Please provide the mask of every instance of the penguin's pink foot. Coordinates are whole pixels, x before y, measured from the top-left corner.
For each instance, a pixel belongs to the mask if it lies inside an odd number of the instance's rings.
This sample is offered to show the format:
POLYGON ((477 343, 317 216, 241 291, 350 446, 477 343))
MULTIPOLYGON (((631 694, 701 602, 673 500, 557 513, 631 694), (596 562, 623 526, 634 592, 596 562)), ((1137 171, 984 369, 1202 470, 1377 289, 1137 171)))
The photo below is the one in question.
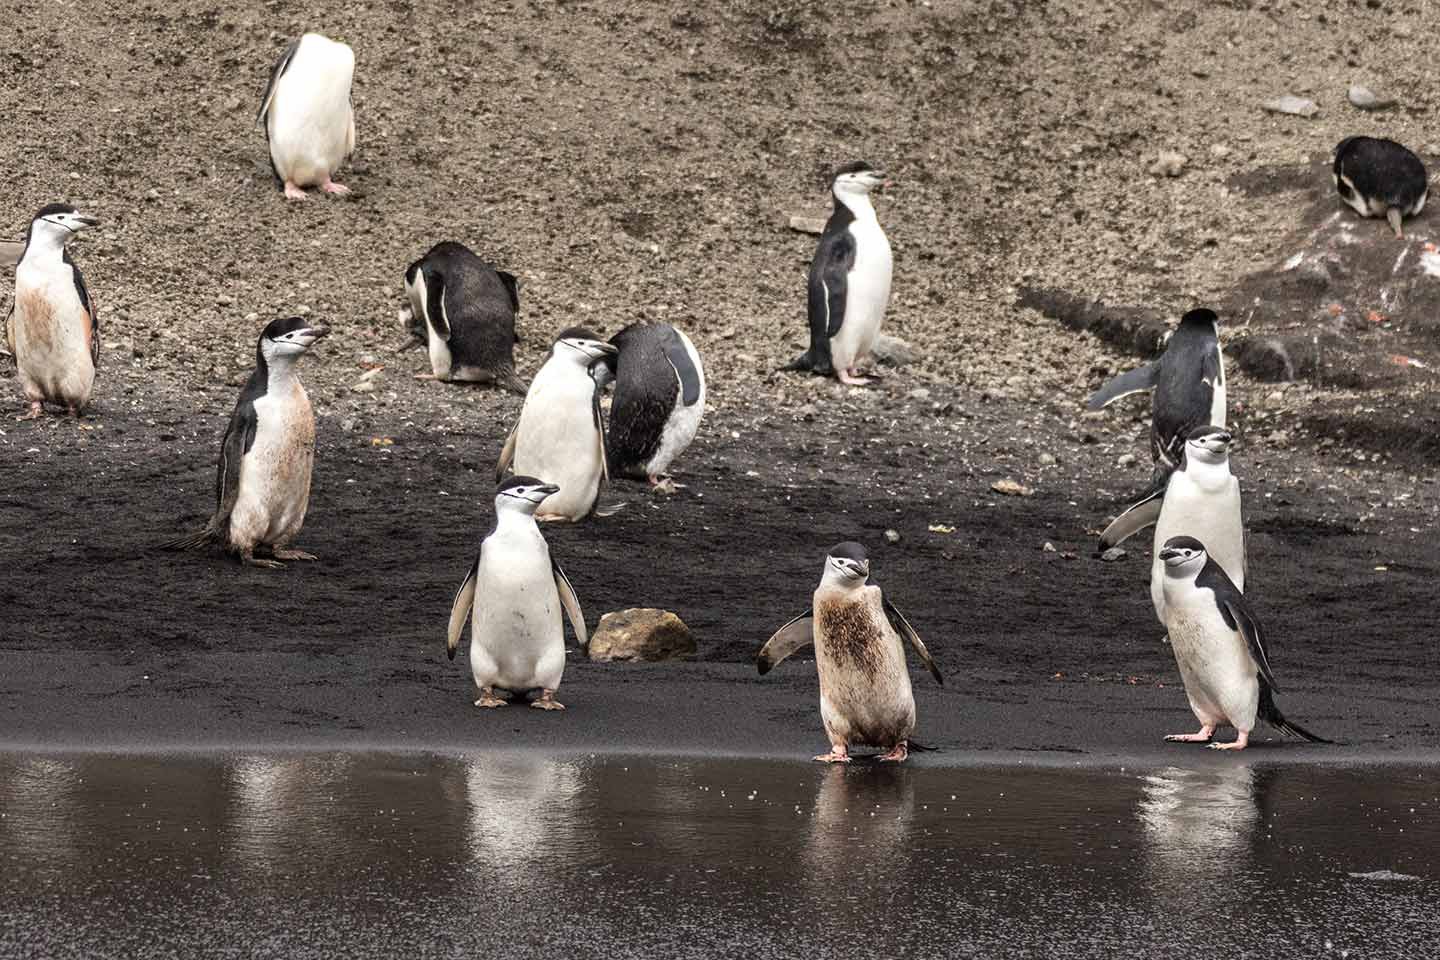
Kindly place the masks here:
POLYGON ((871 378, 860 375, 853 369, 848 370, 837 370, 837 377, 841 383, 854 386, 869 386, 873 381, 871 378))
POLYGON ((1213 743, 1209 744, 1209 748, 1215 750, 1236 751, 1245 749, 1248 744, 1248 732, 1243 731, 1239 731, 1235 741, 1228 743, 1213 743))
POLYGON ((679 489, 683 489, 685 485, 676 483, 671 477, 662 475, 649 475, 648 480, 653 492, 660 494, 671 495, 675 494, 679 489))
POLYGON ((415 373, 413 379, 425 381, 433 381, 438 379, 434 373, 415 373))
POLYGON ((893 747, 889 752, 882 755, 879 759, 880 762, 893 762, 897 763, 905 761, 908 757, 908 742, 902 741, 893 747))
POLYGON ((240 560, 245 565, 268 569, 284 569, 284 564, 275 560, 254 557, 253 548, 245 549, 240 552, 240 560))
POLYGON ((81 417, 81 409, 77 406, 72 405, 67 407, 68 414, 73 419, 78 421, 81 417))
POLYGON ((833 745, 830 753, 812 757, 816 761, 830 763, 850 763, 851 759, 848 754, 847 748, 843 745, 833 745))
POLYGON ((39 401, 32 401, 26 414, 16 417, 16 421, 20 422, 39 419, 43 414, 43 404, 39 401))
POLYGON ((343 196, 350 193, 350 188, 344 185, 327 179, 320 186, 321 191, 327 194, 343 196))
POLYGON ((1163 738, 1168 742, 1199 743, 1206 743, 1210 741, 1215 729, 1214 725, 1205 724, 1197 733, 1168 735, 1163 738))
POLYGON ((304 201, 309 199, 307 195, 302 188, 292 182, 286 181, 284 184, 284 195, 288 200, 295 201, 304 201))
POLYGON ((537 709, 552 711, 565 709, 564 705, 553 699, 555 690, 551 689, 542 689, 542 693, 541 697, 531 703, 531 707, 537 709))
POLYGON ((481 697, 474 702, 475 707, 488 708, 506 707, 508 703, 504 700, 495 696, 492 687, 483 687, 481 690, 481 697))
POLYGON ((275 547, 271 553, 277 560, 296 561, 317 561, 319 558, 315 555, 301 550, 279 547, 275 547))

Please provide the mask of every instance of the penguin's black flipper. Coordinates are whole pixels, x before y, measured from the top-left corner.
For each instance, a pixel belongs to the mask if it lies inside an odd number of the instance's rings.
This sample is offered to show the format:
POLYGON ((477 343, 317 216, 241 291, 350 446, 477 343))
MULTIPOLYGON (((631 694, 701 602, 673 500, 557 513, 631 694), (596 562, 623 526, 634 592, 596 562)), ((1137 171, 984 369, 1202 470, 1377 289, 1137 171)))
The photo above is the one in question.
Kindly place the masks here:
POLYGON ((684 406, 692 406, 698 401, 701 389, 701 378, 679 333, 673 326, 667 331, 664 347, 667 358, 675 371, 681 387, 681 401, 684 406))
POLYGON ((438 271, 433 271, 425 278, 425 294, 424 305, 427 322, 441 340, 448 343, 451 339, 451 329, 445 299, 446 286, 444 274, 438 271))
POLYGON ((552 556, 552 572, 561 604, 569 619, 577 641, 577 648, 583 652, 588 651, 588 637, 586 625, 579 601, 572 585, 562 569, 552 556))
POLYGON ((1159 371, 1159 361, 1154 361, 1143 366, 1119 375, 1107 383, 1088 400, 1087 409, 1091 411, 1097 411, 1122 398, 1137 393, 1147 392, 1155 388, 1159 371))
POLYGON ((855 242, 848 229, 848 219, 837 225, 837 216, 832 215, 812 262, 807 285, 807 301, 810 347, 782 370, 805 370, 828 376, 834 373, 829 343, 830 338, 839 332, 844 317, 847 277, 855 262, 855 242))
POLYGON ((918 634, 899 610, 882 594, 883 607, 892 626, 901 636, 905 638, 917 655, 925 665, 937 683, 943 686, 943 676, 918 634))
POLYGON ((1224 569, 1210 557, 1195 580, 1198 587, 1210 589, 1213 593, 1215 603, 1227 626, 1241 633, 1251 656, 1259 670, 1262 680, 1274 689, 1278 688, 1265 651, 1263 634, 1259 622, 1249 607, 1242 592, 1236 587, 1224 569))
POLYGON ((1285 718, 1274 703, 1272 687, 1261 677, 1258 707, 1258 716, 1286 737, 1324 744, 1333 744, 1334 741, 1324 738, 1285 718))
POLYGON ((813 642, 813 615, 808 612, 794 618, 776 631, 757 653, 756 661, 759 674, 763 675, 801 648, 813 642))
MULTIPOLYGON (((285 50, 273 69, 262 97, 262 103, 256 118, 256 126, 265 126, 265 120, 272 103, 276 87, 280 78, 287 71, 301 40, 297 38, 290 43, 285 50)), ((268 126, 266 126, 266 138, 269 139, 268 126)))
POLYGON ((222 539, 222 533, 228 530, 229 519, 238 498, 242 459, 254 443, 257 427, 254 399, 264 394, 264 385, 254 373, 241 393, 222 442, 216 478, 216 511, 202 532, 162 543, 161 550, 189 550, 222 539))
POLYGON ((1162 508, 1171 470, 1157 470, 1152 476, 1152 485, 1142 498, 1129 507, 1107 526, 1100 538, 1100 551, 1107 550, 1123 542, 1133 535, 1157 522, 1162 508))
POLYGON ((450 660, 454 659, 460 638, 468 621, 475 597, 476 579, 480 561, 478 555, 476 560, 471 564, 463 581, 454 598, 447 631, 447 655, 450 660))

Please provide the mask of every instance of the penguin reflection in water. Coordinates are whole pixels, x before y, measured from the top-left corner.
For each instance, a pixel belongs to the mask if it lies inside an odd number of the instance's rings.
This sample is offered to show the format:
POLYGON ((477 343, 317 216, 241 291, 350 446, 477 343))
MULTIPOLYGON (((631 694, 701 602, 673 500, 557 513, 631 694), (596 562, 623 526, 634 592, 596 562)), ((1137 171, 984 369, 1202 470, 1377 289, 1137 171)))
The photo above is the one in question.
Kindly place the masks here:
POLYGON ((506 701, 496 695, 497 688, 519 695, 538 688, 541 696, 530 705, 545 710, 565 709, 554 697, 564 672, 565 654, 562 609, 569 619, 581 651, 588 643, 584 617, 572 585, 552 556, 535 520, 537 507, 560 488, 532 477, 514 475, 500 483, 495 494, 496 525, 482 541, 479 554, 454 598, 447 633, 447 656, 453 660, 467 621, 471 624, 470 656, 473 678, 481 693, 474 706, 485 708, 505 707, 506 701))
POLYGON ((875 585, 867 585, 870 564, 863 545, 847 541, 832 548, 827 556, 821 582, 814 594, 812 612, 796 617, 775 633, 758 652, 757 665, 761 675, 813 640, 820 688, 821 717, 832 747, 830 753, 814 757, 816 761, 848 763, 852 744, 884 748, 880 761, 901 762, 908 757, 910 735, 915 728, 916 714, 904 646, 907 641, 938 683, 944 684, 940 671, 913 627, 875 585))
POLYGON ((201 532, 163 544, 164 549, 190 549, 217 542, 249 565, 279 569, 285 560, 317 560, 315 555, 288 547, 302 525, 307 510, 314 459, 315 421, 308 395, 296 374, 296 363, 327 330, 298 317, 273 320, 262 332, 256 347, 256 369, 243 387, 222 442, 216 482, 216 512, 201 532), (267 550, 274 559, 256 558, 256 550, 267 550))
POLYGON ((1214 750, 1244 750, 1257 718, 1265 721, 1286 737, 1324 743, 1330 742, 1285 719, 1272 698, 1277 687, 1264 646, 1261 628, 1244 596, 1199 540, 1186 535, 1168 539, 1157 556, 1164 565, 1164 621, 1192 710, 1202 725, 1197 733, 1169 735, 1167 741, 1209 743, 1214 750), (1216 727, 1226 724, 1235 727, 1238 739, 1228 743, 1211 742, 1216 727))

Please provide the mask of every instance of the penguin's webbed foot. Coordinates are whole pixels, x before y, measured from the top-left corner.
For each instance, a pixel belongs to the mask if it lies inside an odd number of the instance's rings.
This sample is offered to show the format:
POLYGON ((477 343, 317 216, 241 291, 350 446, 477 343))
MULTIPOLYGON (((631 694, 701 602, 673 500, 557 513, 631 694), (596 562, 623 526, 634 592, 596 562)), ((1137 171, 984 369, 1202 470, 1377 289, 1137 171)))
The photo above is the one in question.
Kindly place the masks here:
POLYGON ((850 370, 837 370, 836 375, 839 381, 843 384, 854 386, 868 386, 875 382, 875 378, 868 376, 862 376, 852 369, 850 370))
POLYGON ((276 560, 295 561, 319 561, 318 556, 301 550, 279 547, 274 547, 272 550, 272 555, 276 560))
POLYGON ((668 495, 673 495, 680 489, 685 488, 685 485, 675 482, 673 478, 667 475, 648 476, 648 481, 654 493, 668 495))
POLYGON ((812 760, 827 763, 850 763, 851 759, 846 748, 842 745, 835 745, 829 754, 817 755, 812 760))
POLYGON ((496 696, 492 686, 480 687, 480 698, 473 702, 476 707, 487 708, 491 708, 504 707, 508 705, 506 701, 496 696))
POLYGON ((260 558, 255 557, 253 553, 253 549, 245 549, 240 552, 240 561, 245 565, 268 569, 283 569, 285 565, 277 560, 260 558))
POLYGON ((908 744, 905 740, 897 744, 888 752, 879 757, 879 763, 892 762, 897 763, 905 761, 908 757, 908 744))
POLYGON ((285 198, 292 201, 307 201, 309 198, 302 188, 291 182, 285 181, 283 190, 285 198))
POLYGON ((1163 738, 1167 742, 1196 743, 1207 743, 1211 740, 1216 726, 1206 723, 1198 732, 1189 734, 1178 734, 1168 735, 1163 738))
POLYGON ((43 414, 43 405, 41 401, 32 401, 26 414, 15 417, 16 422, 21 422, 39 419, 43 414))
POLYGON ((551 689, 542 689, 542 696, 529 704, 532 708, 550 711, 561 710, 565 709, 564 705, 553 699, 555 690, 551 689))
POLYGON ((1248 732, 1239 730, 1235 741, 1227 743, 1209 743, 1209 749, 1227 751, 1236 751, 1245 749, 1248 744, 1248 732))
POLYGON ((350 193, 350 187, 327 179, 320 186, 320 190, 327 194, 341 196, 346 195, 350 193))

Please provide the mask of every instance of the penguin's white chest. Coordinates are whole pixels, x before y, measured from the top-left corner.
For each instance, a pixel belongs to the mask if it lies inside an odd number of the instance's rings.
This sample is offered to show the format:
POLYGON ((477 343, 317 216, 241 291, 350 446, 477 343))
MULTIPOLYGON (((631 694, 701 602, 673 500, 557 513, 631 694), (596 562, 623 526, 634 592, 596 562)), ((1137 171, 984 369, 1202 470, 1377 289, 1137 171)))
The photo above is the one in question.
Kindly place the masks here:
POLYGON ((270 391, 255 401, 256 431, 252 447, 242 460, 236 503, 231 515, 231 540, 235 545, 284 544, 296 535, 301 527, 308 507, 314 456, 315 426, 312 408, 305 390, 298 380, 291 378, 288 385, 270 391))
POLYGON ((1245 731, 1253 729, 1258 706, 1258 669, 1238 631, 1226 624, 1215 603, 1212 591, 1197 587, 1191 582, 1167 578, 1165 586, 1166 625, 1170 642, 1192 708, 1201 723, 1228 724, 1245 731))
POLYGON ((280 177, 301 187, 326 182, 354 147, 354 126, 350 97, 355 55, 349 46, 314 34, 307 34, 301 41, 285 73, 277 80, 267 120, 271 158, 280 177))
POLYGON ((849 744, 890 747, 908 738, 915 726, 915 705, 902 644, 882 611, 879 588, 872 585, 855 592, 823 587, 816 591, 814 603, 816 663, 820 686, 822 719, 831 735, 849 744))
POLYGON ((683 332, 678 332, 700 380, 699 394, 695 403, 689 406, 683 404, 683 387, 677 374, 674 406, 663 427, 658 448, 645 467, 646 473, 652 476, 664 473, 669 466, 694 440, 704 415, 706 392, 704 373, 698 353, 689 339, 683 332))
POLYGON ((437 379, 446 380, 451 379, 452 363, 452 356, 448 343, 440 337, 432 326, 427 322, 426 326, 428 342, 428 355, 431 365, 433 374, 437 379))
POLYGON ((53 262, 35 263, 27 259, 16 267, 14 310, 9 333, 22 386, 32 399, 44 399, 82 406, 88 401, 93 385, 95 370, 90 350, 93 327, 76 290, 71 267, 56 255, 53 262))
POLYGON ((598 494, 603 467, 603 452, 593 412, 594 382, 584 369, 563 359, 551 359, 536 375, 522 409, 517 431, 513 468, 516 474, 534 477, 559 486, 560 490, 542 502, 537 516, 580 520, 588 514, 598 494))
POLYGON ((472 616, 471 666, 477 687, 497 686, 505 690, 557 689, 564 669, 564 642, 562 610, 546 543, 532 520, 516 522, 512 530, 498 529, 482 544, 472 616))
POLYGON ((1165 542, 1176 536, 1191 536, 1203 543, 1208 553, 1224 570, 1236 587, 1243 592, 1245 580, 1245 555, 1243 520, 1239 483, 1226 468, 1207 465, 1193 465, 1186 470, 1174 472, 1167 487, 1153 542, 1151 581, 1152 604, 1161 623, 1166 622, 1165 605, 1166 566, 1158 555, 1165 542))
POLYGON ((832 362, 837 369, 848 369, 863 361, 874 347, 888 305, 893 271, 893 257, 888 239, 873 215, 858 217, 848 227, 855 244, 855 258, 853 266, 847 277, 844 316, 842 326, 831 342, 832 362))

